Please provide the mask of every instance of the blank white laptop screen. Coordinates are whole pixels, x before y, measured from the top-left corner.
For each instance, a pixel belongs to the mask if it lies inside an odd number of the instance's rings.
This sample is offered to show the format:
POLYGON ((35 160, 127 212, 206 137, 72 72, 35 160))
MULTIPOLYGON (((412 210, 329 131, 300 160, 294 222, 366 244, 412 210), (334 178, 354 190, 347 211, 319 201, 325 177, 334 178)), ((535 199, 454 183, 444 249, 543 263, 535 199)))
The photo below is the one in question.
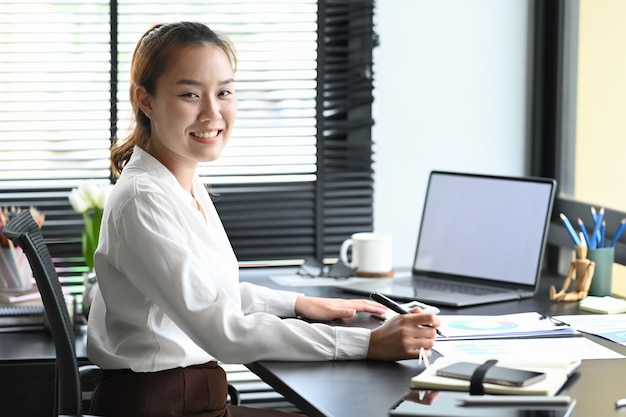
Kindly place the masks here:
POLYGON ((551 212, 553 184, 549 182, 519 180, 433 172, 431 176, 428 193, 423 212, 413 272, 437 273, 521 284, 534 285, 543 252, 547 218, 551 212))
POLYGON ((436 305, 461 307, 530 297, 537 291, 556 186, 556 180, 546 178, 493 176, 463 173, 433 171, 430 175, 422 216, 415 257, 411 277, 374 280, 344 284, 337 287, 347 292, 366 294, 377 291, 393 299, 404 300, 418 300, 436 305))

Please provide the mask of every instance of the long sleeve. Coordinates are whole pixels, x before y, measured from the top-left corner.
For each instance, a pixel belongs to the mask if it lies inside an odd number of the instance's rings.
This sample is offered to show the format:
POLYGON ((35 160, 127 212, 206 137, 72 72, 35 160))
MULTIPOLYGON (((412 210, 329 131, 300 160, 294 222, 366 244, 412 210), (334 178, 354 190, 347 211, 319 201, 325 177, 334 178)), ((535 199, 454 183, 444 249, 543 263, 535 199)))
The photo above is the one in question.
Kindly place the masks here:
POLYGON ((263 359, 305 360, 363 359, 370 339, 368 329, 334 327, 322 324, 313 324, 287 317, 293 316, 296 293, 274 290, 246 283, 239 283, 237 262, 225 232, 208 194, 200 196, 205 215, 192 207, 189 198, 168 173, 146 154, 140 154, 154 173, 133 175, 133 165, 128 166, 108 201, 101 232, 101 240, 95 257, 100 293, 94 301, 89 319, 88 352, 90 359, 104 368, 130 368, 136 371, 152 371, 201 363, 214 359, 232 363, 245 363, 263 359))

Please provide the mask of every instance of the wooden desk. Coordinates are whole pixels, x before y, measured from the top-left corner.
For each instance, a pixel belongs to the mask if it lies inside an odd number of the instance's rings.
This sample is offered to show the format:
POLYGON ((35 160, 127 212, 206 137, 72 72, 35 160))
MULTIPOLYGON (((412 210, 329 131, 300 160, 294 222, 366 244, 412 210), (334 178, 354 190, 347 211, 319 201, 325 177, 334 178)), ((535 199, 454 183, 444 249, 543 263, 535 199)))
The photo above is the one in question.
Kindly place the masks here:
MULTIPOLYGON (((264 361, 245 365, 310 417, 352 417, 357 416, 386 417, 388 411, 409 389, 410 378, 421 371, 416 360, 393 362, 361 361, 311 362, 284 362, 264 361)), ((626 388, 623 381, 626 374, 626 360, 622 359, 583 361, 581 368, 564 387, 563 392, 578 400, 573 417, 605 417, 626 415, 626 409, 615 410, 615 400, 626 397, 626 388)), ((563 278, 545 278, 539 293, 532 299, 523 300, 459 309, 442 309, 442 314, 503 314, 533 311, 551 315, 579 314, 578 303, 554 303, 549 300, 548 293, 549 284, 553 284, 560 288, 563 278)), ((294 289, 310 295, 327 296, 344 296, 348 295, 330 288, 307 287, 294 289)), ((340 325, 362 325, 372 328, 380 323, 368 315, 360 315, 353 320, 336 323, 340 325)), ((589 338, 626 355, 626 347, 594 337, 589 338)), ((261 281, 263 285, 274 286, 271 282, 261 281)))

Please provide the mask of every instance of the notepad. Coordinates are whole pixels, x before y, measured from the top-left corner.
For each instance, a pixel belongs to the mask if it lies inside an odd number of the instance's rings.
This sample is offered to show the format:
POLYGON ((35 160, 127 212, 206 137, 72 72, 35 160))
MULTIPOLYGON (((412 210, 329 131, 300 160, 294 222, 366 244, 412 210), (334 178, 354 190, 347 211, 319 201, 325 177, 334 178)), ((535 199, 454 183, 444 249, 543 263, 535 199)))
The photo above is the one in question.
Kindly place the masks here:
POLYGON ((601 296, 588 296, 579 302, 580 309, 596 313, 609 314, 618 314, 626 312, 626 300, 616 298, 609 296, 599 297, 601 296))
MULTIPOLYGON (((515 387, 485 383, 484 388, 486 393, 493 394, 538 395, 555 395, 565 383, 569 377, 581 364, 580 360, 566 357, 558 359, 553 358, 549 360, 533 359, 517 359, 509 358, 498 361, 496 365, 512 368, 541 372, 546 373, 546 378, 531 385, 520 387, 515 387)), ((414 389, 442 390, 451 391, 469 391, 470 382, 458 379, 445 377, 437 375, 437 370, 461 361, 457 358, 449 357, 440 357, 422 372, 411 379, 410 386, 414 389)))

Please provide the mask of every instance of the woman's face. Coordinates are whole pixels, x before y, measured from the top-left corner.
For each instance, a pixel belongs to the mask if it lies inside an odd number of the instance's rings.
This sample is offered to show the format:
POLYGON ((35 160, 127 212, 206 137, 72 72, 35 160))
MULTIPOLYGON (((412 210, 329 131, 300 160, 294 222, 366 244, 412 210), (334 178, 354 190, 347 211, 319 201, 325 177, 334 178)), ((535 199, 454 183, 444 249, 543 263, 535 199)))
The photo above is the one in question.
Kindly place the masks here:
POLYGON ((194 167, 200 162, 214 161, 218 158, 231 135, 237 112, 237 101, 234 85, 234 75, 229 58, 222 49, 214 45, 206 44, 202 46, 187 47, 175 56, 167 70, 157 79, 155 95, 150 96, 143 87, 139 87, 135 93, 141 110, 151 119, 151 135, 147 150, 172 170, 176 170, 181 165, 194 167))

